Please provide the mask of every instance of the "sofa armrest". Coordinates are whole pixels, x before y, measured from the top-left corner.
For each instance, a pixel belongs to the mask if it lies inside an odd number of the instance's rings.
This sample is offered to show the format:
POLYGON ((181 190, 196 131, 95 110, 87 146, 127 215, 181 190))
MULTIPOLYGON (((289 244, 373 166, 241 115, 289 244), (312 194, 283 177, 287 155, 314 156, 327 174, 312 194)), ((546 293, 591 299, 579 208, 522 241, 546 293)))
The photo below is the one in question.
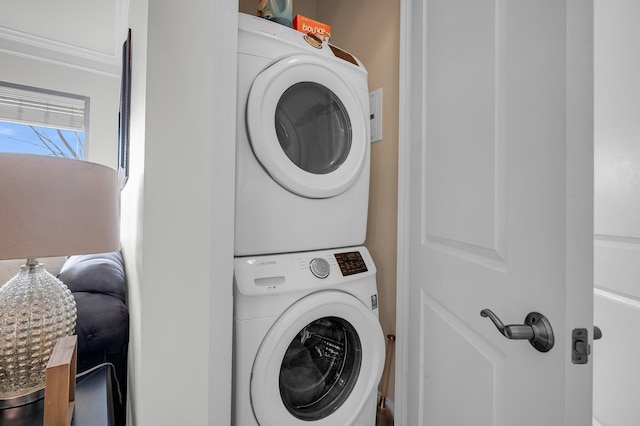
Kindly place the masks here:
POLYGON ((107 294, 119 298, 122 302, 126 304, 126 289, 124 263, 121 254, 117 252, 96 254, 71 256, 64 264, 58 277, 73 293, 78 292, 86 292, 107 294))
POLYGON ((62 267, 59 278, 72 292, 76 301, 77 312, 76 331, 78 338, 78 349, 80 354, 98 351, 106 353, 118 353, 127 345, 129 334, 129 316, 126 304, 126 285, 123 259, 119 252, 98 254, 71 256, 62 267))

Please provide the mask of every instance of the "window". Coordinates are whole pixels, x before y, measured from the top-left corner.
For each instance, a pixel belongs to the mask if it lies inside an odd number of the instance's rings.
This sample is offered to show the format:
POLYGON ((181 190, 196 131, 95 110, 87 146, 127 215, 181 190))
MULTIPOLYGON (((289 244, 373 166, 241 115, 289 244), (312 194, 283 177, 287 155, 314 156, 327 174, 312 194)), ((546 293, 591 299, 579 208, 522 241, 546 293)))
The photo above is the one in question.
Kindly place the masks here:
POLYGON ((0 152, 12 152, 37 154, 79 159, 85 159, 86 133, 89 101, 86 97, 0 82, 0 152))

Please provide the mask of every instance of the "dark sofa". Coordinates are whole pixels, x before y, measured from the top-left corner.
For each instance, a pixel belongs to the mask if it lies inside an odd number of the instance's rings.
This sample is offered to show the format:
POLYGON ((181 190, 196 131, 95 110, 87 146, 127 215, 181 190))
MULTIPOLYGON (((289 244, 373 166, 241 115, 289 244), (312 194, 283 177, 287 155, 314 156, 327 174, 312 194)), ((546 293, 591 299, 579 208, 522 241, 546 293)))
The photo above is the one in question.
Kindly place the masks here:
POLYGON ((127 360, 129 336, 129 316, 126 301, 126 284, 124 263, 120 252, 71 256, 65 262, 58 277, 73 293, 77 308, 76 333, 78 337, 78 357, 77 362, 78 374, 104 363, 114 364, 115 379, 112 384, 115 420, 117 426, 124 425, 126 420, 127 360))

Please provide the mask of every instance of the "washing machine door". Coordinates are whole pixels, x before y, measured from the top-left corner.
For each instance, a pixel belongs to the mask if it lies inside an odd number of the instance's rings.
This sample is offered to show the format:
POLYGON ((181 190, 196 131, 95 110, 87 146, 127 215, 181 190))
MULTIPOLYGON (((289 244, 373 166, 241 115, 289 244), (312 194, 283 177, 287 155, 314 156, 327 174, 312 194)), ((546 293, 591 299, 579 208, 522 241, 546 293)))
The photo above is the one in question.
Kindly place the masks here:
POLYGON ((255 417, 261 426, 313 425, 320 426, 351 425, 365 409, 374 410, 375 399, 371 399, 381 376, 385 351, 383 334, 376 316, 357 298, 339 291, 323 291, 308 296, 295 303, 278 319, 266 336, 257 354, 252 371, 251 388, 251 399, 255 417))
POLYGON ((257 158, 273 179, 286 189, 298 195, 313 198, 325 198, 335 196, 347 190, 355 181, 362 170, 369 145, 369 118, 352 86, 325 61, 315 57, 300 55, 280 60, 261 72, 254 81, 249 93, 246 114, 248 134, 252 148, 257 158))

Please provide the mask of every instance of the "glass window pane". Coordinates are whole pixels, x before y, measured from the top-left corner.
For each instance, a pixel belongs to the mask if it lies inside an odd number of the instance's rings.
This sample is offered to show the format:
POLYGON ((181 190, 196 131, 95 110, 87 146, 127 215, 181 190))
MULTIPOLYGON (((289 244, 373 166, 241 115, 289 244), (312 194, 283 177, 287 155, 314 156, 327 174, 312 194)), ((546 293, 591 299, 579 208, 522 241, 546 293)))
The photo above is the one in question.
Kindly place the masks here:
POLYGON ((0 152, 8 152, 25 153, 54 156, 77 159, 84 159, 84 131, 74 131, 35 126, 9 122, 0 121, 0 152))
POLYGON ((319 84, 311 82, 303 82, 294 85, 287 89, 280 99, 276 108, 275 119, 276 132, 280 144, 289 159, 300 168, 308 172, 316 174, 325 174, 333 172, 343 164, 347 157, 351 148, 352 134, 351 124, 346 109, 338 97, 329 89, 319 84))
POLYGON ((76 159, 84 159, 86 138, 85 131, 89 106, 89 98, 87 97, 0 81, 0 152, 26 153, 55 156, 76 159))
POLYGON ((286 351, 281 367, 279 382, 281 398, 290 413, 298 419, 310 421, 317 420, 327 416, 339 408, 349 396, 359 375, 362 361, 362 349, 360 340, 353 326, 343 319, 334 317, 325 317, 310 323, 299 332, 286 351))

